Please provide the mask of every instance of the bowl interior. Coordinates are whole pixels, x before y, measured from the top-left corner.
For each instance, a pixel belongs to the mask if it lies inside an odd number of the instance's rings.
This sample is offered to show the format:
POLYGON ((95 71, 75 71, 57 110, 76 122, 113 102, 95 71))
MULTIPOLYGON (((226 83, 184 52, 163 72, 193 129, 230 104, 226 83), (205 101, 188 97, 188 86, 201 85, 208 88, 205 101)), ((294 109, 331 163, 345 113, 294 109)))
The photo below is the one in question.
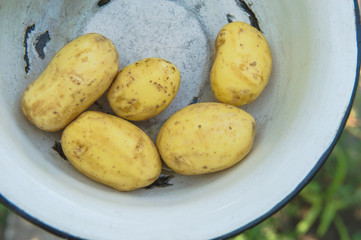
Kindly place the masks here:
MULTIPOLYGON (((348 0, 339 5, 328 1, 272 1, 210 0, 206 1, 186 0, 181 1, 167 0, 147 1, 143 0, 103 1, 0 1, 0 51, 2 56, 0 60, 0 118, 1 122, 0 149, 2 159, 0 163, 0 194, 28 216, 32 216, 41 225, 50 227, 57 233, 92 239, 111 239, 115 236, 131 239, 147 236, 154 238, 202 239, 237 233, 285 203, 318 169, 329 152, 344 123, 353 94, 358 65, 354 1, 348 0), (78 172, 53 149, 54 143, 60 140, 61 133, 47 133, 35 128, 23 116, 20 103, 22 92, 45 68, 55 54, 64 44, 87 32, 99 32, 113 41, 120 54, 120 68, 146 57, 161 57, 174 63, 181 72, 182 82, 176 98, 164 112, 150 120, 136 123, 154 140, 163 121, 177 110, 192 103, 198 102, 215 101, 209 85, 209 78, 215 39, 222 26, 231 21, 244 21, 259 27, 268 41, 272 52, 273 66, 271 78, 267 87, 257 100, 243 108, 254 116, 257 122, 257 134, 252 152, 240 163, 228 170, 203 176, 181 176, 165 170, 164 174, 172 177, 167 186, 142 189, 128 193, 121 193, 92 181, 78 172), (136 229, 135 224, 142 227, 136 229)), ((112 113, 106 100, 103 96, 90 109, 112 113)))

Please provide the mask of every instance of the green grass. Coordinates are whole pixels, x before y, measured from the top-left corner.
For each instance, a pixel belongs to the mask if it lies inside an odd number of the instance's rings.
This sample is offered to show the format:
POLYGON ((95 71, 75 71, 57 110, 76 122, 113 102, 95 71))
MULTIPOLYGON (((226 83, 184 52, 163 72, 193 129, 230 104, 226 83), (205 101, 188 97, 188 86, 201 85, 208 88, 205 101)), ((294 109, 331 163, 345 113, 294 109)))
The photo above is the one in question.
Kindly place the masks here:
POLYGON ((277 213, 262 223, 238 236, 233 240, 256 240, 260 239, 271 240, 314 240, 319 239, 336 240, 361 240, 361 128, 361 89, 359 88, 350 117, 340 139, 326 163, 312 181, 302 190, 298 196, 277 213))
POLYGON ((6 224, 6 218, 8 211, 6 207, 0 204, 0 228, 6 224))
POLYGON ((6 219, 8 212, 7 208, 0 204, 0 240, 4 239, 3 238, 3 235, 6 224, 6 219))

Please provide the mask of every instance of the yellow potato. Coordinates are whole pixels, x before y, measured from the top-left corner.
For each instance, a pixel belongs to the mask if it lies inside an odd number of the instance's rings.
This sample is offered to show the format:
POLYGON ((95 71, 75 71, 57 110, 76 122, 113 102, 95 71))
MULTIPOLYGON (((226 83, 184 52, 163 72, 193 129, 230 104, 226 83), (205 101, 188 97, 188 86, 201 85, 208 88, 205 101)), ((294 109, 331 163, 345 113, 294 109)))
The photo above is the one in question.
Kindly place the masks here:
POLYGON ((254 119, 251 115, 240 109, 231 105, 220 103, 198 103, 186 107, 178 111, 167 120, 162 127, 157 137, 156 144, 162 158, 167 165, 177 173, 187 175, 193 175, 209 173, 219 171, 230 167, 234 165, 244 158, 251 150, 256 130, 256 124, 254 119))
POLYGON ((72 165, 81 172, 94 180, 121 191, 128 191, 144 187, 152 183, 159 177, 161 170, 161 163, 158 152, 154 144, 148 136, 139 128, 125 120, 118 117, 95 111, 86 111, 64 129, 61 142, 64 153, 72 165))
POLYGON ((171 63, 165 60, 158 58, 146 58, 123 68, 117 76, 108 93, 108 100, 113 111, 119 116, 126 119, 134 121, 146 120, 155 116, 164 110, 172 101, 176 95, 180 84, 180 74, 177 68, 171 63))
POLYGON ((224 26, 220 31, 216 39, 214 53, 213 64, 210 75, 210 79, 211 87, 217 99, 221 102, 238 106, 250 103, 258 97, 264 89, 268 82, 271 73, 272 63, 272 59, 269 46, 264 36, 255 28, 246 23, 240 22, 233 22, 224 26))
POLYGON ((111 41, 102 35, 94 33, 90 33, 82 36, 65 45, 54 57, 41 75, 32 83, 28 86, 23 94, 22 101, 22 109, 25 116, 35 125, 42 130, 51 131, 57 131, 62 129, 98 99, 109 87, 118 71, 119 59, 118 53, 115 47, 111 41))

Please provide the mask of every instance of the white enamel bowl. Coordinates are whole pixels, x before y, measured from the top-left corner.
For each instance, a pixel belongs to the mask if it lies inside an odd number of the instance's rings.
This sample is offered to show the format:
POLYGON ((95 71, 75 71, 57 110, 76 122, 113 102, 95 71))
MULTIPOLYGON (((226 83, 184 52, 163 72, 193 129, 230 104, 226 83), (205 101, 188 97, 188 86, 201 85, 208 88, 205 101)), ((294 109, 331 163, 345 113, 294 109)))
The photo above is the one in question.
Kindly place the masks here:
MULTIPOLYGON (((273 0, 244 1, 238 0, 209 0, 205 1, 189 0, 147 0, 77 1, 10 1, 0 0, 0 200, 18 214, 51 232, 67 238, 102 239, 196 239, 229 238, 255 225, 279 210, 305 186, 325 161, 339 137, 349 113, 357 84, 359 65, 360 18, 357 0, 305 0, 301 1, 273 0), (120 67, 146 57, 162 57, 174 63, 182 73, 182 83, 176 99, 166 111, 152 120, 138 124, 154 139, 162 122, 178 109, 196 101, 214 101, 208 82, 215 37, 222 26, 231 21, 244 21, 258 25, 270 44, 274 63, 270 82, 260 97, 244 109, 254 116, 258 124, 254 148, 244 161, 229 170, 204 176, 186 177, 174 175, 168 187, 139 190, 127 193, 121 193, 92 181, 80 174, 51 147, 59 140, 62 132, 50 134, 37 129, 26 120, 21 112, 20 101, 23 91, 44 69, 54 55, 64 44, 86 32, 97 32, 105 35, 114 42, 120 54, 120 67)), ((110 110, 103 97, 94 108, 102 107, 105 112, 110 110)))

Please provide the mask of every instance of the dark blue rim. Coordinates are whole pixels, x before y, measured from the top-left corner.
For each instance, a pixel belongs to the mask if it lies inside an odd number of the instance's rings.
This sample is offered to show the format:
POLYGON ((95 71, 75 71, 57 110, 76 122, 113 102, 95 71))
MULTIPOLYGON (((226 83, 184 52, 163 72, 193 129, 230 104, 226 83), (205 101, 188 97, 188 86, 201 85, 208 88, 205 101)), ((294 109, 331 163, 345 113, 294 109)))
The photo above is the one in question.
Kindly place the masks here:
MULTIPOLYGON (((284 199, 276 205, 269 211, 255 220, 227 234, 221 236, 213 239, 219 239, 219 240, 232 238, 241 233, 257 225, 270 217, 277 212, 293 199, 312 179, 320 169, 326 161, 328 157, 331 153, 342 133, 349 115, 351 111, 352 106, 355 97, 359 79, 360 72, 361 56, 361 32, 360 11, 358 3, 358 0, 354 0, 355 15, 356 33, 358 52, 357 62, 356 77, 354 87, 350 101, 344 117, 333 141, 330 146, 321 157, 315 166, 302 182, 284 199)), ((25 211, 19 208, 0 194, 0 203, 4 205, 18 215, 27 220, 49 232, 63 238, 68 239, 80 240, 84 238, 74 236, 49 225, 32 216, 25 211)))
POLYGON ((360 11, 359 7, 358 0, 354 0, 355 16, 357 47, 358 56, 357 57, 357 63, 356 76, 353 90, 351 98, 347 109, 341 123, 339 128, 333 141, 329 147, 320 158, 317 163, 307 176, 303 180, 289 195, 276 205, 269 211, 263 215, 251 222, 227 234, 221 236, 213 239, 221 240, 226 239, 234 237, 251 228, 259 224, 267 219, 277 212, 293 199, 313 178, 321 168, 328 158, 340 137, 342 133, 351 110, 355 97, 358 85, 360 73, 361 55, 361 32, 360 11))
POLYGON ((1 193, 0 195, 0 203, 7 207, 7 208, 12 210, 15 213, 25 219, 29 221, 47 231, 60 237, 67 239, 75 239, 80 240, 81 238, 73 236, 74 235, 69 234, 47 224, 32 216, 25 211, 19 208, 11 202, 5 198, 1 193))

